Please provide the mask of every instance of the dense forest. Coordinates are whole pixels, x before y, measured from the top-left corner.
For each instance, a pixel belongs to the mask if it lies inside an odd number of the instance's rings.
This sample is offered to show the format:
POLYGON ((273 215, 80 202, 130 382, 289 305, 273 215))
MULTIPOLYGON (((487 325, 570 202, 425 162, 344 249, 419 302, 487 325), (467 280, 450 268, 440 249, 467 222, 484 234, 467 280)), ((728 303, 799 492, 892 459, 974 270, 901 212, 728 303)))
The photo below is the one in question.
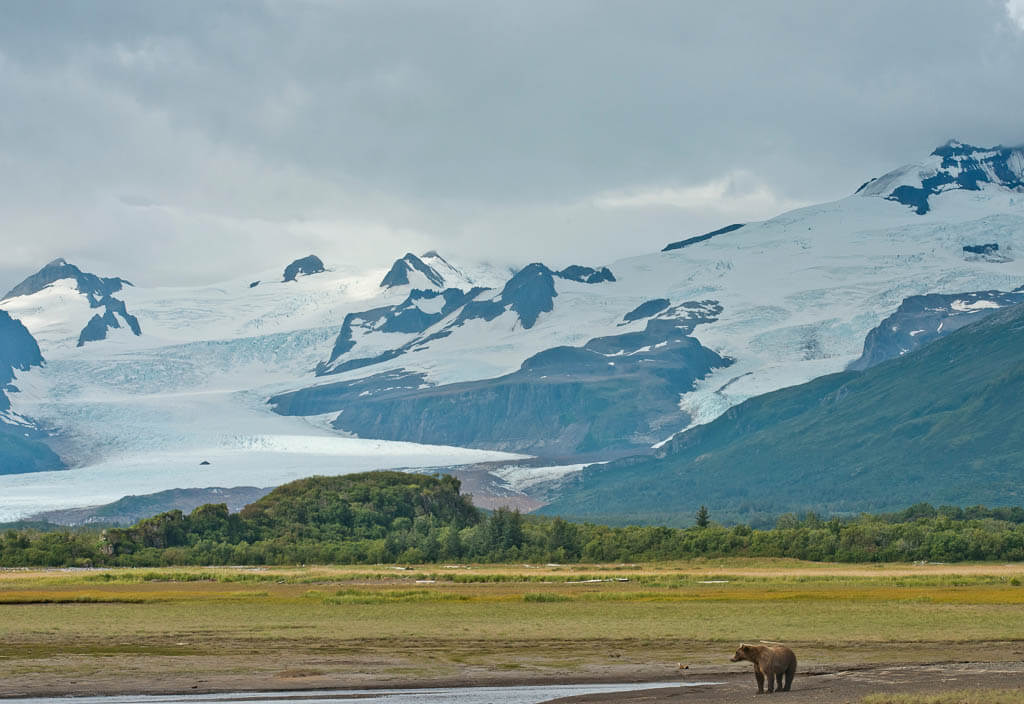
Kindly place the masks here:
POLYGON ((840 562, 1024 560, 1024 508, 941 507, 919 504, 898 513, 825 519, 814 514, 780 516, 773 529, 755 530, 746 525, 721 526, 702 507, 693 526, 685 529, 645 526, 613 527, 523 515, 503 508, 487 514, 472 506, 456 479, 394 472, 373 472, 333 477, 313 477, 284 485, 234 515, 222 504, 206 504, 187 514, 175 510, 148 518, 126 528, 49 529, 39 526, 10 529, 0 535, 0 566, 100 566, 350 564, 461 562, 580 562, 647 561, 726 556, 781 557, 840 562))

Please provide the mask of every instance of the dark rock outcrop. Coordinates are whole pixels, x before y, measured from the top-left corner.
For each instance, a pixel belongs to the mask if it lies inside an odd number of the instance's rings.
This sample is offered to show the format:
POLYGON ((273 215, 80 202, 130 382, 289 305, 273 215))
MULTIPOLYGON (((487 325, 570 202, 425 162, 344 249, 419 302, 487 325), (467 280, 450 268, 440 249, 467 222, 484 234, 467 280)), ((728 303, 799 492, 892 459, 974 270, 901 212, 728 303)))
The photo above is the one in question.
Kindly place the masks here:
MULTIPOLYGON (((302 275, 311 275, 325 271, 323 263, 317 256, 311 254, 305 257, 295 260, 285 267, 283 274, 283 282, 295 281, 297 276, 302 275)), ((250 285, 250 288, 259 283, 258 281, 250 285)))
POLYGON ((66 466, 57 454, 43 441, 47 435, 37 429, 0 422, 0 475, 18 474, 66 469, 66 466))
POLYGON ((890 359, 907 354, 937 339, 990 315, 1000 308, 1024 303, 1024 292, 983 291, 952 294, 930 294, 907 297, 896 311, 866 335, 862 356, 847 367, 853 370, 863 370, 890 359))
POLYGON ((940 167, 933 172, 921 175, 920 186, 905 184, 898 186, 885 196, 888 200, 895 201, 913 208, 917 214, 923 215, 930 211, 929 198, 941 192, 952 190, 980 191, 980 184, 989 183, 1013 190, 1024 190, 1024 148, 999 146, 984 148, 951 141, 931 152, 931 156, 941 157, 940 167))
MULTIPOLYGON (((532 263, 515 274, 495 297, 483 298, 491 289, 476 287, 467 292, 452 287, 441 291, 413 289, 403 303, 347 315, 327 361, 319 363, 316 370, 318 376, 338 373, 391 360, 410 351, 423 349, 431 342, 451 335, 455 329, 473 320, 491 321, 508 311, 513 311, 524 329, 533 328, 542 313, 552 311, 557 293, 554 280, 559 277, 589 284, 615 280, 611 271, 605 267, 598 269, 574 265, 560 272, 554 272, 541 263, 532 263), (364 333, 375 332, 424 333, 450 316, 454 317, 442 328, 375 355, 337 361, 357 346, 355 331, 360 328, 364 333), (435 304, 425 310, 418 302, 437 299, 444 298, 440 307, 435 304)), ((415 270, 425 274, 416 264, 427 265, 410 253, 396 262, 382 284, 388 288, 409 282, 408 273, 415 270)))
POLYGON ((670 304, 669 299, 652 299, 641 304, 634 309, 623 316, 623 321, 626 323, 653 316, 667 308, 670 304))
POLYGON ((91 307, 99 307, 99 301, 121 290, 124 285, 133 285, 126 280, 118 278, 102 278, 90 273, 83 272, 76 266, 68 263, 61 257, 49 263, 36 273, 28 277, 9 291, 1 300, 36 293, 52 283, 64 279, 75 279, 78 290, 89 298, 91 307))
POLYGON ((445 283, 443 276, 412 253, 407 253, 405 256, 395 261, 389 271, 381 281, 380 287, 389 288, 410 284, 409 273, 413 271, 419 271, 431 285, 438 287, 444 287, 445 283))
POLYGON ((37 293, 55 282, 66 279, 74 279, 78 291, 86 296, 91 308, 103 308, 105 312, 93 316, 81 331, 77 345, 81 347, 87 342, 105 339, 109 329, 122 327, 115 314, 119 315, 136 336, 141 335, 141 328, 137 318, 128 313, 124 301, 112 295, 132 283, 120 278, 102 278, 84 271, 60 258, 49 263, 39 271, 27 278, 6 294, 5 299, 37 293))
MULTIPOLYGON (((518 371, 499 378, 431 387, 422 375, 399 371, 370 376, 363 379, 313 387, 269 399, 276 412, 288 415, 306 415, 340 411, 334 427, 366 437, 560 455, 642 450, 688 422, 678 405, 679 394, 692 389, 694 381, 706 375, 711 369, 731 363, 688 336, 697 324, 714 320, 722 308, 713 301, 681 303, 649 321, 644 331, 595 339, 580 347, 555 347, 526 359, 518 371)), ((543 277, 543 271, 535 268, 531 279, 543 277)))
POLYGON ((5 310, 0 310, 0 410, 7 410, 9 406, 9 401, 4 392, 5 387, 14 379, 15 371, 27 371, 33 366, 40 366, 44 362, 37 342, 21 322, 12 318, 5 310))
MULTIPOLYGON (((8 424, 0 416, 0 474, 9 474, 60 469, 64 468, 63 462, 42 440, 46 435, 32 426, 8 424)), ((16 371, 28 371, 31 367, 43 365, 43 359, 36 341, 20 321, 11 318, 6 311, 0 310, 0 412, 10 411, 10 402, 6 393, 17 390, 10 383, 14 378, 16 371)))
POLYGON ((616 280, 610 269, 603 267, 596 269, 589 267, 577 265, 572 265, 554 274, 561 278, 589 284, 594 284, 604 282, 614 282, 616 280))
MULTIPOLYGON (((347 314, 333 348, 328 362, 318 366, 318 374, 326 373, 335 360, 347 353, 355 346, 354 331, 359 327, 365 332, 381 332, 420 333, 446 317, 484 290, 479 288, 466 292, 453 288, 440 291, 413 289, 401 304, 376 308, 366 311, 347 314), (417 301, 435 301, 438 297, 444 300, 437 312, 427 312, 417 305, 417 301)), ((345 370, 368 365, 384 359, 366 358, 361 364, 345 366, 345 370)), ((343 371, 332 368, 332 372, 343 371)), ((393 355, 401 354, 402 350, 393 355)))
POLYGON ((711 239, 719 235, 726 234, 737 230, 743 227, 745 223, 735 223, 704 234, 692 237, 666 245, 662 251, 665 252, 683 248, 704 241, 711 239))
POLYGON ((120 329, 121 325, 116 315, 120 315, 131 331, 137 336, 141 335, 141 329, 137 318, 127 312, 125 303, 119 299, 113 298, 108 296, 98 303, 106 309, 103 315, 96 314, 89 321, 83 329, 80 334, 77 346, 82 347, 86 342, 97 341, 106 339, 108 329, 120 329))
POLYGON ((999 247, 998 243, 987 243, 989 244, 975 245, 966 245, 961 248, 966 253, 985 255, 989 255, 999 251, 999 247))

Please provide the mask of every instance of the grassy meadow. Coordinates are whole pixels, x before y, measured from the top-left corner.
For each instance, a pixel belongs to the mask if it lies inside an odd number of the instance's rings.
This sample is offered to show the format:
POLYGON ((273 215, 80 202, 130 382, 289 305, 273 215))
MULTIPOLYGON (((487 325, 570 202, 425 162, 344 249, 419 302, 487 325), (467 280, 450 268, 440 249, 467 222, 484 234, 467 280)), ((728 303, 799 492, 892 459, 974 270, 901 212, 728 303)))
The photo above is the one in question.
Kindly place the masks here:
POLYGON ((0 570, 0 658, 6 673, 0 693, 71 691, 87 682, 92 691, 125 691, 126 678, 139 684, 133 691, 170 691, 191 687, 215 688, 241 677, 265 687, 412 683, 590 678, 678 677, 680 663, 699 671, 730 669, 727 659, 739 641, 783 640, 797 650, 804 671, 818 664, 963 660, 1020 660, 1024 651, 1024 565, 840 565, 779 560, 734 559, 641 565, 352 567, 103 569, 99 570, 0 570))

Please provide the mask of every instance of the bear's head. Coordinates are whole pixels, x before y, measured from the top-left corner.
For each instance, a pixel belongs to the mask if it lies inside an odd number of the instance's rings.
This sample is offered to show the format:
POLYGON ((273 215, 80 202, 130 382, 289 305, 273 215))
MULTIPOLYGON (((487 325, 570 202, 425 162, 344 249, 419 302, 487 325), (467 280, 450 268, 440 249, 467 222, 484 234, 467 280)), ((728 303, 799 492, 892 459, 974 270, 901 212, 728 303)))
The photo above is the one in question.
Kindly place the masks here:
POLYGON ((741 643, 730 660, 731 662, 750 661, 754 661, 756 654, 754 647, 746 644, 741 643))

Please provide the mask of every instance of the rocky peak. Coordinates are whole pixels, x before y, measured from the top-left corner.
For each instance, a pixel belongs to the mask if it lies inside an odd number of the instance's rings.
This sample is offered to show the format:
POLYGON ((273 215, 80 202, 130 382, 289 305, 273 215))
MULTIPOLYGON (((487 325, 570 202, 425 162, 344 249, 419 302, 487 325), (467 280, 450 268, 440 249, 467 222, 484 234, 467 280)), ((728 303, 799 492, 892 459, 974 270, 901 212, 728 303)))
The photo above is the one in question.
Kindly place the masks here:
POLYGON ((979 147, 952 140, 933 151, 925 161, 900 168, 864 184, 856 193, 865 196, 876 196, 911 206, 919 216, 926 214, 931 208, 929 197, 948 191, 957 190, 979 191, 984 183, 1016 191, 1024 191, 1024 147, 979 147))
MULTIPOLYGON (((382 280, 380 284, 380 288, 391 288, 410 284, 409 275, 414 272, 419 272, 432 287, 443 288, 445 284, 444 278, 437 270, 425 263, 418 257, 411 253, 406 253, 403 257, 395 261, 389 271, 382 280)), ((435 252, 428 252, 425 257, 441 259, 435 252)))
POLYGON ((81 271, 77 266, 70 264, 63 258, 57 258, 47 264, 37 272, 31 275, 9 291, 1 300, 36 293, 54 282, 65 279, 75 279, 78 291, 87 296, 94 305, 106 297, 122 289, 124 285, 132 286, 129 281, 116 277, 102 278, 90 273, 81 271))
MULTIPOLYGON (((295 281, 297 276, 302 275, 310 275, 323 272, 325 268, 321 259, 315 255, 312 254, 305 257, 297 259, 292 262, 284 269, 283 276, 283 282, 295 281)), ((249 287, 255 287, 251 283, 249 287)))

